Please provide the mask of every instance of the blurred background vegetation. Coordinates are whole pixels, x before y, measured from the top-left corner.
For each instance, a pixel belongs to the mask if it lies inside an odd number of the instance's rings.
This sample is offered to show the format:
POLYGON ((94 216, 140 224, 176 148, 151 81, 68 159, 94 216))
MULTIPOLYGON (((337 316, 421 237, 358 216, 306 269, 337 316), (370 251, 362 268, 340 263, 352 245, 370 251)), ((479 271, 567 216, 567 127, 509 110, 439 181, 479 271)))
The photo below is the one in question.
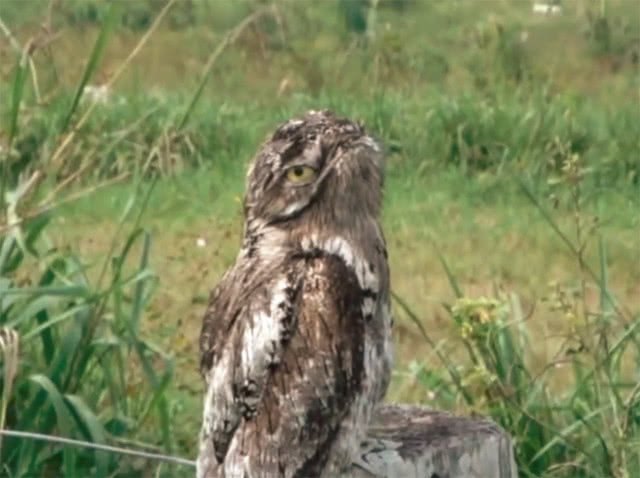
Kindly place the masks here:
MULTIPOLYGON (((395 303, 397 361, 388 400, 417 402, 458 413, 487 415, 513 434, 521 477, 636 477, 640 464, 640 7, 635 0, 520 1, 512 0, 327 0, 318 2, 241 0, 4 0, 0 2, 0 323, 0 429, 33 432, 194 459, 200 422, 202 385, 197 372, 197 338, 207 293, 236 256, 241 228, 240 200, 246 164, 262 140, 281 121, 309 109, 329 108, 361 122, 386 145, 388 163, 384 220, 389 245, 395 303)), ((190 466, 19 437, 0 436, 0 476, 191 476, 190 466)))

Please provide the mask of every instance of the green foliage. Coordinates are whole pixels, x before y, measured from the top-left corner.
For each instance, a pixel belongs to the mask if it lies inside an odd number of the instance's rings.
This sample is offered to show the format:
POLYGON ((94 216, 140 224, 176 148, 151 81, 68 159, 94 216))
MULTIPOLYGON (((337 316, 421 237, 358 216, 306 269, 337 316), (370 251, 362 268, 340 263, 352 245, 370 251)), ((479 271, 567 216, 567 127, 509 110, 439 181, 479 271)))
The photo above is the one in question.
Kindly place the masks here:
POLYGON ((640 434, 640 389, 634 379, 639 372, 636 358, 640 350, 640 315, 631 313, 615 299, 608 283, 607 254, 604 237, 598 232, 598 224, 583 211, 586 199, 581 189, 590 171, 584 167, 581 156, 576 153, 563 160, 560 175, 551 181, 556 187, 567 192, 567 200, 575 218, 575 238, 567 235, 526 186, 526 193, 567 247, 577 262, 580 286, 573 288, 570 283, 554 284, 543 305, 550 311, 560 311, 571 326, 571 332, 557 352, 555 360, 541 367, 533 360, 536 345, 529 334, 533 325, 525 315, 517 294, 497 291, 493 297, 464 297, 444 258, 443 264, 457 299, 452 305, 445 305, 454 323, 458 339, 466 352, 464 366, 456 368, 445 355, 438 355, 449 371, 449 379, 428 368, 414 366, 413 372, 419 381, 437 393, 443 401, 454 401, 456 396, 464 396, 468 407, 475 412, 491 416, 514 436, 519 473, 526 477, 553 476, 595 478, 604 476, 629 477, 640 463, 638 444, 640 434), (591 268, 585 254, 590 238, 598 238, 598 266, 591 268), (551 389, 557 375, 566 367, 574 372, 559 394, 551 389), (600 304, 594 309, 587 301, 589 283, 600 290, 600 304))
MULTIPOLYGON (((93 180, 112 178, 126 173, 146 175, 156 171, 166 175, 201 166, 242 168, 243 164, 231 158, 248 158, 273 122, 272 118, 286 118, 319 103, 358 118, 397 155, 397 167, 421 171, 425 174, 444 167, 456 166, 470 174, 481 171, 500 173, 526 172, 533 177, 543 179, 556 172, 567 154, 580 153, 593 171, 592 179, 602 186, 637 183, 640 172, 640 160, 635 152, 640 145, 640 137, 633 123, 639 118, 634 104, 595 110, 593 105, 566 97, 547 98, 544 92, 509 94, 504 91, 487 98, 479 98, 470 94, 447 98, 435 92, 414 100, 395 94, 386 94, 367 105, 339 94, 328 93, 318 96, 298 96, 282 106, 231 105, 209 101, 207 107, 192 110, 187 128, 179 128, 189 97, 169 93, 156 97, 122 96, 96 109, 64 156, 50 173, 61 180, 71 176, 93 180)), ((36 161, 43 151, 54 147, 51 131, 60 130, 64 122, 66 99, 59 98, 60 107, 34 112, 18 137, 12 164, 31 165, 30 169, 43 166, 36 161)))
MULTIPOLYGON (((183 425, 174 418, 175 404, 174 360, 143 331, 158 279, 150 267, 152 236, 140 223, 145 208, 173 201, 171 223, 184 215, 182 196, 150 200, 155 178, 165 175, 184 189, 202 187, 199 177, 212 176, 217 195, 235 195, 248 159, 275 124, 310 108, 329 108, 363 122, 387 147, 390 184, 387 197, 398 201, 392 224, 401 226, 418 199, 425 202, 432 192, 417 195, 443 177, 451 178, 448 197, 472 198, 479 189, 506 211, 517 197, 527 197, 575 258, 578 278, 553 284, 543 314, 559 313, 572 330, 551 363, 537 364, 534 328, 521 303, 524 290, 473 295, 431 237, 431 243, 456 300, 445 304, 456 354, 455 361, 427 332, 419 315, 395 294, 396 306, 421 329, 425 341, 444 368, 416 358, 408 373, 432 395, 438 406, 489 415, 513 434, 522 477, 630 477, 639 466, 640 390, 637 385, 638 318, 620 303, 609 282, 611 251, 597 221, 586 214, 586 200, 616 190, 625 198, 635 196, 640 179, 640 112, 627 93, 637 86, 637 72, 629 70, 638 41, 634 20, 623 22, 608 10, 560 19, 528 20, 529 2, 495 2, 496 15, 485 13, 487 2, 412 2, 404 0, 309 2, 275 2, 278 9, 226 33, 261 2, 178 1, 167 14, 153 51, 139 55, 119 82, 110 83, 106 98, 91 98, 86 89, 113 68, 104 64, 117 55, 112 45, 144 35, 166 2, 146 0, 131 5, 93 0, 63 1, 51 24, 76 40, 90 32, 85 55, 77 44, 63 62, 39 43, 12 58, 10 71, 1 79, 2 101, 0 229, 0 326, 1 378, 0 428, 55 434, 94 443, 145 446, 192 456, 197 429, 183 430, 184 444, 173 433, 183 425), (96 261, 50 238, 51 221, 59 218, 56 203, 126 176, 136 186, 116 223, 118 229, 96 261), (545 55, 546 28, 563 40, 576 37, 578 55, 550 68, 545 55), (541 198, 566 205, 575 222, 576 237, 568 235, 541 198), (586 85, 578 80, 599 78, 595 73, 610 74, 611 86, 586 85), (587 283, 599 291, 599 308, 587 304, 587 283), (614 58, 617 67, 605 72, 594 68, 604 58, 614 58), (592 237, 597 237, 597 262, 585 252, 592 237), (577 29, 587 22, 586 39, 577 29)), ((132 476, 155 467, 110 453, 3 436, 0 451, 1 475, 15 477, 46 473, 70 476, 132 476)), ((1 18, 17 29, 41 19, 41 10, 15 2, 2 5, 1 18)), ((438 205, 436 221, 447 222, 451 204, 438 205)), ((207 193, 198 206, 212 214, 207 193)), ((215 214, 227 214, 228 204, 221 202, 215 214)), ((616 211, 602 207, 603 222, 616 211)), ((200 419, 195 405, 184 414, 200 419)))
MULTIPOLYGON (((46 434, 52 433, 97 443, 118 440, 134 433, 156 417, 165 450, 172 450, 170 414, 164 393, 173 373, 172 360, 141 335, 140 322, 144 309, 150 298, 156 279, 149 267, 150 237, 139 225, 140 215, 149 196, 145 197, 133 196, 121 224, 123 229, 127 218, 134 216, 133 231, 123 238, 114 237, 98 278, 93 281, 87 274, 89 267, 73 252, 48 248, 45 232, 50 216, 45 214, 12 227, 0 240, 0 324, 17 331, 20 338, 20 363, 11 398, 6 405, 7 429, 28 430, 46 434)), ((45 469, 62 469, 66 476, 103 476, 133 471, 132 464, 104 452, 80 451, 65 447, 46 448, 42 442, 32 442, 16 438, 5 438, 1 449, 3 472, 13 476, 32 476, 45 469)), ((13 201, 23 199, 15 195, 13 201)))
MULTIPOLYGON (((0 228, 0 336, 3 369, 0 427, 77 439, 99 444, 118 441, 136 435, 153 443, 159 438, 166 452, 172 453, 171 417, 166 392, 173 374, 173 360, 141 334, 141 319, 157 280, 149 265, 151 237, 139 224, 154 185, 143 185, 131 196, 96 278, 90 273, 93 267, 72 251, 53 247, 45 231, 53 215, 44 208, 33 208, 34 198, 38 196, 43 166, 42 147, 47 141, 58 143, 80 101, 84 88, 99 62, 113 15, 107 17, 72 102, 60 101, 54 126, 46 122, 47 113, 40 115, 41 122, 29 122, 30 131, 24 133, 21 119, 28 71, 28 51, 19 59, 14 77, 8 119, 8 139, 2 151, 2 221, 0 228), (150 421, 154 423, 157 433, 140 433, 150 421)), ((14 437, 2 437, 0 459, 2 476, 21 477, 60 472, 67 476, 119 476, 141 473, 140 465, 105 452, 74 448, 14 437)))
POLYGON ((78 106, 80 99, 83 94, 87 84, 95 72, 105 48, 107 40, 111 30, 118 11, 115 3, 112 3, 106 16, 99 34, 80 81, 68 112, 64 120, 61 128, 63 132, 66 130, 73 115, 78 106))

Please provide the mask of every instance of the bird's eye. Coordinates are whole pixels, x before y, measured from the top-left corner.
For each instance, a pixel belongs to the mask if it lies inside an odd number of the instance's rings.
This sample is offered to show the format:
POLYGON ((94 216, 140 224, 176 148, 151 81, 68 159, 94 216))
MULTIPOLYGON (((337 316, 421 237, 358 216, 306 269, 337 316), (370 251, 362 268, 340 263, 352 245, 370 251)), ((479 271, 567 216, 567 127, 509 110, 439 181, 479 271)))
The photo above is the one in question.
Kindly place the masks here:
POLYGON ((315 171, 312 167, 300 165, 290 167, 287 172, 286 176, 288 180, 292 183, 297 184, 307 182, 313 178, 315 174, 315 171))

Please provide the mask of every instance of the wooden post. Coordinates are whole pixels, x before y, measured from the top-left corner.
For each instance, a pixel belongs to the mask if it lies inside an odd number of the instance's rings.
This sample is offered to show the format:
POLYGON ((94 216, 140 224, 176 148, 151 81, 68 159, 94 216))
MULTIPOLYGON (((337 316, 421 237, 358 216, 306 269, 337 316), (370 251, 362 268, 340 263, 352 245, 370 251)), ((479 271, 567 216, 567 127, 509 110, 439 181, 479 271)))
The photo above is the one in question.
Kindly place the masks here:
POLYGON ((508 434, 495 424, 487 420, 457 417, 447 413, 416 406, 384 404, 379 407, 370 426, 367 439, 362 443, 360 458, 354 463, 351 472, 339 478, 518 478, 511 440, 508 434))

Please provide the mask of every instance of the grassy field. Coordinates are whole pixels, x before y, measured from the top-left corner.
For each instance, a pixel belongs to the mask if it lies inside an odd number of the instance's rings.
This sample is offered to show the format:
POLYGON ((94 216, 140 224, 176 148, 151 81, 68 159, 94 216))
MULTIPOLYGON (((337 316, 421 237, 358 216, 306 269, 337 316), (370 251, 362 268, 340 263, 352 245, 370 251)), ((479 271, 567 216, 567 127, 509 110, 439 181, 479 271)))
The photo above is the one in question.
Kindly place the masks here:
MULTIPOLYGON (((279 122, 310 108, 327 108, 362 121, 386 145, 388 164, 384 216, 394 292, 396 363, 388 400, 415 402, 460 413, 489 415, 514 436, 521 477, 635 477, 640 466, 640 209, 640 8, 630 0, 562 2, 562 15, 534 15, 531 2, 499 1, 274 2, 183 1, 170 5, 152 0, 109 5, 95 0, 70 0, 63 2, 0 3, 5 41, 0 42, 1 127, 2 211, 0 218, 0 325, 17 330, 22 345, 16 358, 4 344, 0 429, 33 431, 194 459, 201 409, 202 384, 197 371, 197 339, 208 292, 236 256, 242 227, 241 204, 245 166, 260 143, 279 122), (86 85, 109 84, 110 98, 94 105, 76 94, 86 85)), ((3 436, 0 476, 189 476, 189 468, 3 436)))

